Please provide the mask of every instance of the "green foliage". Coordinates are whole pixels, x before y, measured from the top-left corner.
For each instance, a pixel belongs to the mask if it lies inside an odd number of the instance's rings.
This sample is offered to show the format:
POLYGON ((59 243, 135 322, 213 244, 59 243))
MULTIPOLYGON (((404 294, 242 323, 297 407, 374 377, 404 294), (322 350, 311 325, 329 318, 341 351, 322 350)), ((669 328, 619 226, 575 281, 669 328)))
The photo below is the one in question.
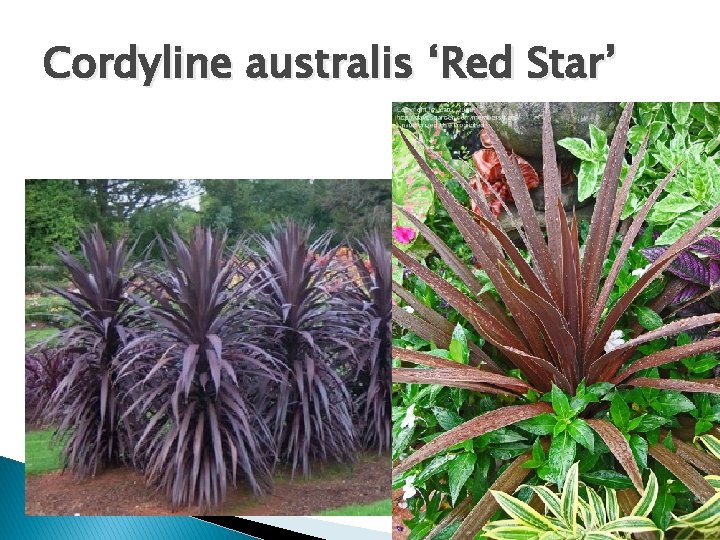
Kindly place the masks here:
POLYGON ((201 181, 202 193, 200 203, 203 224, 213 228, 228 228, 229 238, 232 242, 245 232, 270 233, 274 222, 290 218, 300 223, 314 223, 316 236, 321 231, 334 230, 333 241, 339 243, 353 237, 360 238, 367 230, 376 229, 388 232, 385 240, 389 245, 390 214, 388 203, 391 197, 391 184, 386 180, 205 180, 201 181))
POLYGON ((74 250, 77 245, 77 230, 81 223, 77 216, 77 211, 79 192, 76 185, 71 180, 26 180, 25 187, 25 265, 44 265, 57 262, 55 251, 55 245, 62 245, 74 250))
POLYGON ((43 296, 35 294, 26 296, 25 301, 25 323, 43 323, 61 327, 71 324, 76 320, 68 313, 69 302, 61 296, 53 294, 43 296))
MULTIPOLYGON (((429 181, 422 172, 419 166, 405 146, 398 132, 400 128, 393 126, 393 150, 392 203, 408 211, 420 220, 424 221, 433 205, 434 198, 432 188, 429 181)), ((418 236, 417 228, 404 216, 397 212, 393 212, 393 235, 397 245, 406 250, 413 245, 418 236), (402 235, 403 229, 410 229, 411 233, 406 232, 402 235)))
POLYGON ((545 486, 529 486, 546 507, 547 514, 543 515, 521 500, 501 491, 492 491, 492 495, 510 519, 493 521, 485 526, 482 531, 485 538, 497 540, 537 540, 548 538, 559 540, 594 539, 623 539, 633 533, 662 533, 648 516, 655 503, 658 491, 658 485, 655 476, 651 473, 645 490, 641 498, 628 515, 620 516, 616 492, 606 487, 604 503, 598 492, 578 481, 578 463, 573 463, 564 479, 560 497, 545 486))
MULTIPOLYGON (((649 138, 647 151, 640 165, 623 213, 623 218, 637 212, 660 180, 679 164, 679 169, 648 216, 648 222, 663 231, 656 243, 662 245, 672 244, 706 212, 720 201, 720 108, 717 103, 666 103, 648 102, 635 105, 634 124, 627 133, 631 153, 636 154, 645 136, 649 138)), ((600 131, 592 125, 590 129, 591 147, 581 139, 565 139, 558 142, 580 160, 577 172, 579 182, 578 193, 580 201, 597 194, 607 155, 607 148, 602 138, 594 136, 600 131)), ((627 171, 627 163, 622 168, 627 171)))

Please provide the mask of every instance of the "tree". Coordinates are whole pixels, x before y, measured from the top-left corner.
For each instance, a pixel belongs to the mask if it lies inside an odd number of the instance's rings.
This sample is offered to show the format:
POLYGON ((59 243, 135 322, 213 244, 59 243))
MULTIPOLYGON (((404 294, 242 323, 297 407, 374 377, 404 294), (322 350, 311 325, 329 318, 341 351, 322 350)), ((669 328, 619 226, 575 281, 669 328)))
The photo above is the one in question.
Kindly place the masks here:
POLYGON ((78 241, 77 231, 80 224, 78 217, 78 197, 79 193, 76 185, 71 180, 26 180, 25 191, 25 236, 26 240, 25 259, 25 265, 42 265, 56 261, 54 247, 59 244, 74 251, 78 241))
POLYGON ((316 234, 333 228, 336 234, 333 240, 339 242, 348 237, 359 237, 366 231, 374 228, 390 231, 390 214, 391 184, 389 180, 327 180, 202 180, 204 192, 201 199, 201 208, 204 224, 213 227, 227 227, 234 238, 246 231, 270 232, 272 223, 289 218, 302 223, 314 223, 316 234))
POLYGON ((83 200, 82 210, 86 221, 98 223, 105 234, 113 234, 124 227, 127 221, 137 214, 162 205, 177 204, 187 200, 197 193, 198 188, 195 182, 186 180, 182 181, 168 179, 160 180, 88 179, 75 180, 83 200))

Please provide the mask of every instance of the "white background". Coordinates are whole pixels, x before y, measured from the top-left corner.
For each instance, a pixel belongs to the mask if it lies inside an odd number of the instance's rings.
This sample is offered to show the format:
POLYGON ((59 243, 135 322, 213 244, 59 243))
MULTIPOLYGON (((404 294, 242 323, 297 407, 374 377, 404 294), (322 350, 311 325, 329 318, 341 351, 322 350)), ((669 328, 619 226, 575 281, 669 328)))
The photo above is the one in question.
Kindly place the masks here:
POLYGON ((392 101, 535 101, 720 100, 719 60, 720 14, 712 2, 515 2, 297 2, 124 2, 5 2, 0 19, 2 98, 0 165, 2 172, 2 322, 2 375, 0 379, 0 413, 2 417, 0 455, 24 461, 23 372, 23 178, 113 177, 118 178, 389 178, 391 173, 390 116, 392 101), (43 71, 43 54, 52 45, 69 45, 75 53, 126 52, 131 42, 147 53, 161 52, 163 43, 180 44, 187 51, 213 55, 224 51, 233 59, 233 79, 157 80, 151 88, 142 87, 142 80, 52 80, 43 71), (391 45, 394 53, 410 53, 414 75, 409 80, 248 80, 244 73, 249 53, 311 53, 320 48, 328 52, 370 54, 370 44, 391 45), (498 53, 505 43, 513 43, 514 80, 442 80, 440 60, 430 60, 428 50, 432 43, 461 46, 467 53, 498 53), (604 52, 607 42, 616 44, 615 58, 601 63, 597 80, 528 80, 526 50, 534 44, 579 53, 604 52))

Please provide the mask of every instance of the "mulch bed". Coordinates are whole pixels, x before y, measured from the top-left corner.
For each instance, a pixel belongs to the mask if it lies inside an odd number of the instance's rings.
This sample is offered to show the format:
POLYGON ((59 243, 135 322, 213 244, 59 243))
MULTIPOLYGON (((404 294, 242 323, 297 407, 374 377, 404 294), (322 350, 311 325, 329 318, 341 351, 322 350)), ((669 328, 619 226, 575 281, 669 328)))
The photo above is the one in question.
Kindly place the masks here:
MULTIPOLYGON (((364 452, 352 467, 335 465, 327 466, 323 472, 317 466, 311 479, 305 480, 299 475, 292 482, 285 471, 280 471, 272 494, 256 498, 247 487, 239 483, 237 489, 229 489, 226 504, 210 513, 214 515, 314 515, 324 510, 354 504, 366 504, 389 498, 391 490, 390 456, 364 452)), ((137 471, 127 468, 120 468, 105 471, 93 478, 78 483, 72 475, 57 472, 26 477, 26 515, 72 515, 76 513, 83 515, 201 515, 198 508, 182 508, 173 512, 162 494, 146 486, 142 476, 137 471)))

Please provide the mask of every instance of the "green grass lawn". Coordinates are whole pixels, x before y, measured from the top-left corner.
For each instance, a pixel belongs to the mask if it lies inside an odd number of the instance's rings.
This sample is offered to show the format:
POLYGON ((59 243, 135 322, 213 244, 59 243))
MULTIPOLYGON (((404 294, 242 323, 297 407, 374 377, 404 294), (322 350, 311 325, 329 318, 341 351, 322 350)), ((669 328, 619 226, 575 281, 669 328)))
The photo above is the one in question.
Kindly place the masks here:
POLYGON ((54 429, 50 428, 49 429, 27 432, 25 436, 26 456, 26 475, 45 473, 60 469, 61 465, 59 448, 51 443, 51 437, 54 429))
POLYGON ((330 509, 324 511, 319 514, 321 516, 388 516, 392 514, 392 502, 390 498, 364 505, 353 505, 330 509))
POLYGON ((44 327, 46 328, 29 329, 25 331, 25 348, 28 349, 38 343, 42 342, 56 334, 59 331, 55 328, 49 327, 44 327))

